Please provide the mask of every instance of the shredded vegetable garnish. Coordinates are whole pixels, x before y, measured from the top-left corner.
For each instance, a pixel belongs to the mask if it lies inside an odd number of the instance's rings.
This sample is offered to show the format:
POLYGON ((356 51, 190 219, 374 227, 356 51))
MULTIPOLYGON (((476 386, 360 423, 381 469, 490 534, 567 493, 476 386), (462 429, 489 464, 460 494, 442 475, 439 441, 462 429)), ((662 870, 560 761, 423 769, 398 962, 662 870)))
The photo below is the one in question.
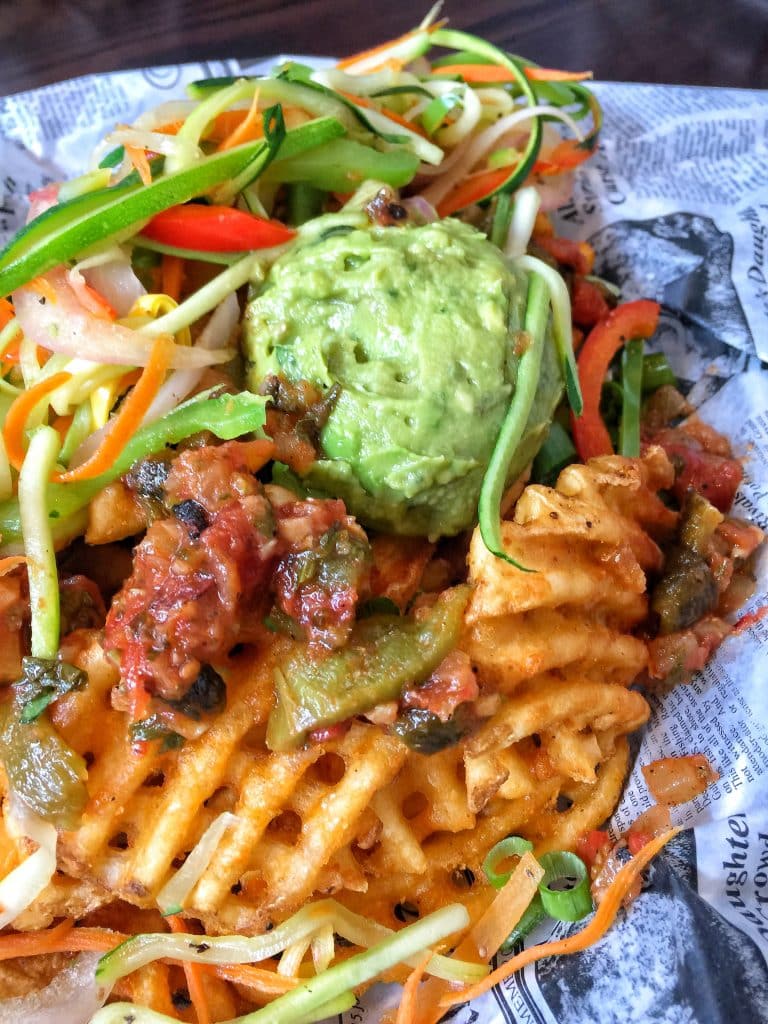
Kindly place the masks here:
POLYGON ((185 900, 210 862, 227 829, 236 825, 238 821, 236 816, 228 812, 223 812, 210 825, 192 850, 182 866, 163 887, 157 895, 157 903, 163 915, 173 915, 182 913, 185 900))
POLYGON ((548 956, 571 954, 589 947, 599 940, 612 924, 628 892, 642 872, 656 855, 681 829, 675 828, 653 839, 634 857, 622 867, 609 887, 591 921, 580 932, 563 939, 528 948, 491 973, 486 979, 462 992, 442 997, 440 1004, 443 1009, 475 999, 530 963, 548 956))

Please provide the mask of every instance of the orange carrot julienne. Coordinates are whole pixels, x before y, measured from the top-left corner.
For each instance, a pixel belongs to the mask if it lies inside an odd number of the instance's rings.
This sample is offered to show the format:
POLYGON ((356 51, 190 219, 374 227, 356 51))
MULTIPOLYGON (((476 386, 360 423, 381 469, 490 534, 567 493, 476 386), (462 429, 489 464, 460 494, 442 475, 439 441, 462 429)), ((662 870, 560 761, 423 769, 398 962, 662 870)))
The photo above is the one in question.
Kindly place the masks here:
POLYGON ((125 152, 134 167, 138 173, 144 185, 149 185, 152 181, 152 175, 150 165, 145 150, 139 147, 125 145, 125 152))
MULTIPOLYGON (((459 75, 468 83, 484 84, 489 83, 513 83, 517 81, 517 76, 509 69, 498 65, 478 64, 455 64, 441 66, 432 70, 433 76, 444 75, 459 75)), ((592 77, 592 72, 571 72, 545 68, 523 67, 523 72, 530 81, 582 81, 592 77)))
POLYGON ((24 440, 24 432, 30 415, 41 401, 58 387, 70 380, 72 375, 66 372, 60 372, 42 380, 31 388, 21 393, 14 401, 8 411, 3 429, 3 438, 9 462, 16 470, 20 470, 25 455, 24 440))
POLYGON ((300 983, 299 979, 283 976, 274 971, 248 965, 230 964, 232 965, 216 965, 213 969, 219 978, 253 989, 266 996, 278 996, 290 991, 300 983))
POLYGON ((74 920, 68 919, 53 927, 39 932, 11 933, 0 937, 0 961, 21 957, 58 952, 109 951, 131 936, 103 928, 86 927, 82 928, 74 928, 74 920))
POLYGON ((161 267, 161 286, 162 292, 177 302, 180 300, 181 293, 184 277, 184 265, 181 257, 168 254, 163 255, 161 267))
POLYGON ((462 182, 445 197, 437 206, 437 211, 441 217, 446 217, 459 210, 490 195, 504 183, 513 171, 509 166, 479 173, 462 182))
POLYGON ((218 146, 218 151, 224 151, 257 137, 261 136, 263 132, 258 116, 259 90, 256 89, 249 109, 246 115, 232 131, 218 146))
POLYGON ((53 475, 56 482, 71 482, 94 478, 109 469, 140 425, 164 379, 170 358, 171 339, 166 336, 159 336, 154 343, 149 360, 133 390, 124 400, 109 429, 98 448, 88 460, 73 469, 53 475))
POLYGON ((588 80, 593 78, 593 71, 575 72, 547 68, 531 67, 526 66, 522 69, 527 78, 532 81, 569 82, 576 82, 588 80))
POLYGON ((568 955, 585 949, 597 942, 613 923, 624 900, 637 878, 654 857, 681 829, 673 828, 655 838, 619 870, 589 924, 579 932, 564 939, 529 947, 474 985, 443 997, 439 1002, 442 1008, 464 1003, 479 997, 527 965, 543 958, 555 955, 568 955))
MULTIPOLYGON (((360 61, 375 56, 379 54, 383 54, 394 46, 405 41, 415 35, 419 30, 415 29, 407 32, 402 35, 367 50, 361 51, 348 57, 343 59, 337 63, 337 68, 344 70, 354 65, 360 61)), ((427 31, 433 31, 445 23, 440 22, 431 26, 427 31)))
POLYGON ((14 309, 10 301, 5 298, 0 298, 0 329, 4 328, 15 316, 14 309))
MULTIPOLYGON (((203 973, 200 969, 200 965, 190 962, 181 962, 184 972, 191 1001, 199 1024, 211 1024, 210 1011, 202 978, 203 973)), ((171 930, 176 933, 187 933, 188 931, 182 919, 177 915, 171 915, 166 918, 171 930)))
POLYGON ((423 977, 425 969, 432 956, 432 951, 428 950, 411 973, 404 985, 399 1008, 394 1024, 412 1024, 415 1018, 417 1004, 416 1000, 419 985, 423 977))

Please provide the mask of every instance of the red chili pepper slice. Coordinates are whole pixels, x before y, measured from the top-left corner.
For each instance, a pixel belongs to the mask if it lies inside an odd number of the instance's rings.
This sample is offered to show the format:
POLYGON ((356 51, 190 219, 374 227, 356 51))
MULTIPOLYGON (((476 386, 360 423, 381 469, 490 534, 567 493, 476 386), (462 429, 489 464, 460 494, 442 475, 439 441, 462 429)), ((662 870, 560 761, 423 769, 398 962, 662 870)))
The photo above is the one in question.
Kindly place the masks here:
POLYGON ((186 204, 172 207, 155 215, 144 228, 142 234, 148 238, 162 244, 185 249, 212 252, 242 252, 270 247, 282 244, 293 238, 296 232, 277 221, 264 219, 231 207, 199 204, 186 204))
POLYGON ((600 414, 601 389, 612 358, 625 342, 633 338, 649 338, 656 330, 660 309, 659 303, 648 300, 638 300, 618 306, 593 328, 580 349, 577 364, 584 405, 582 415, 577 418, 572 416, 573 437, 580 459, 584 461, 599 456, 613 453, 613 447, 607 430, 600 414))

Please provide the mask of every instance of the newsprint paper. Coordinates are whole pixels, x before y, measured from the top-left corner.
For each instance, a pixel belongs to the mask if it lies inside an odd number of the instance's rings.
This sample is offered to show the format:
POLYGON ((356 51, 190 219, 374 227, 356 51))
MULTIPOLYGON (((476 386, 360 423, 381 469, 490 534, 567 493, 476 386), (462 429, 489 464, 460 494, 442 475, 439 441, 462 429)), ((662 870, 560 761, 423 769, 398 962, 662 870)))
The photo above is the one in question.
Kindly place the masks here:
MULTIPOLYGON (((768 373, 761 359, 768 359, 768 92, 604 83, 595 86, 606 116, 600 151, 578 174, 572 199, 559 213, 561 233, 589 241, 597 251, 596 273, 618 284, 625 299, 648 297, 663 303, 658 343, 702 417, 731 438, 747 472, 734 511, 768 529, 768 373)), ((663 756, 704 752, 721 775, 702 797, 673 811, 673 819, 687 828, 656 862, 646 889, 604 941, 583 954, 536 963, 477 1003, 452 1013, 457 1024, 630 1024, 759 1024, 768 1019, 768 623, 765 619, 726 641, 701 675, 654 703, 654 715, 638 744, 638 764, 663 756)), ((82 78, 0 100, 0 241, 5 239, 25 220, 25 194, 45 183, 81 173, 93 147, 113 124, 130 122, 145 108, 182 94, 185 83, 201 77, 267 70, 275 61, 246 65, 225 61, 82 78)), ((398 987, 378 988, 343 1018, 343 1024, 369 1024, 397 1002, 398 987)), ((650 802, 638 769, 631 777, 613 824, 625 828, 650 802)), ((745 612, 768 601, 768 551, 758 561, 759 585, 745 612)), ((583 925, 542 926, 529 942, 567 935, 583 925)))

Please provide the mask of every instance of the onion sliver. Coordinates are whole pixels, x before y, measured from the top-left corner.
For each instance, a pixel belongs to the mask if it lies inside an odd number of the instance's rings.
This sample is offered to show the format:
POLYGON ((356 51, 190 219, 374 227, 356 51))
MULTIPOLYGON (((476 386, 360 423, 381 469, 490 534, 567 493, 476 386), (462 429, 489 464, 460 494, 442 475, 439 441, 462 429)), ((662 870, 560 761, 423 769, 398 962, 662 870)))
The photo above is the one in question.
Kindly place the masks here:
MULTIPOLYGON (((66 278, 66 271, 58 269, 45 276, 56 296, 55 303, 27 287, 15 291, 13 298, 17 318, 26 338, 51 351, 107 364, 137 367, 147 365, 154 339, 110 320, 96 317, 81 306, 66 278)), ((172 368, 203 367, 228 361, 233 353, 225 350, 217 351, 173 345, 170 363, 172 368)))
POLYGON ((693 754, 687 756, 662 758, 642 767, 642 772, 651 795, 659 804, 676 805, 684 803, 703 793, 710 784, 720 778, 719 773, 713 769, 708 760, 703 754, 693 754))
POLYGON ((96 966, 100 957, 99 953, 87 953, 79 956, 70 966, 59 972, 50 984, 43 989, 21 996, 0 1001, 0 1024, 88 1024, 92 1016, 103 1006, 109 991, 105 986, 98 986, 95 977, 96 966))
POLYGON ((4 928, 18 917, 50 883, 56 868, 56 829, 33 813, 21 800, 11 798, 6 815, 6 825, 21 835, 26 836, 38 844, 38 849, 27 857, 0 882, 0 928, 4 928))

